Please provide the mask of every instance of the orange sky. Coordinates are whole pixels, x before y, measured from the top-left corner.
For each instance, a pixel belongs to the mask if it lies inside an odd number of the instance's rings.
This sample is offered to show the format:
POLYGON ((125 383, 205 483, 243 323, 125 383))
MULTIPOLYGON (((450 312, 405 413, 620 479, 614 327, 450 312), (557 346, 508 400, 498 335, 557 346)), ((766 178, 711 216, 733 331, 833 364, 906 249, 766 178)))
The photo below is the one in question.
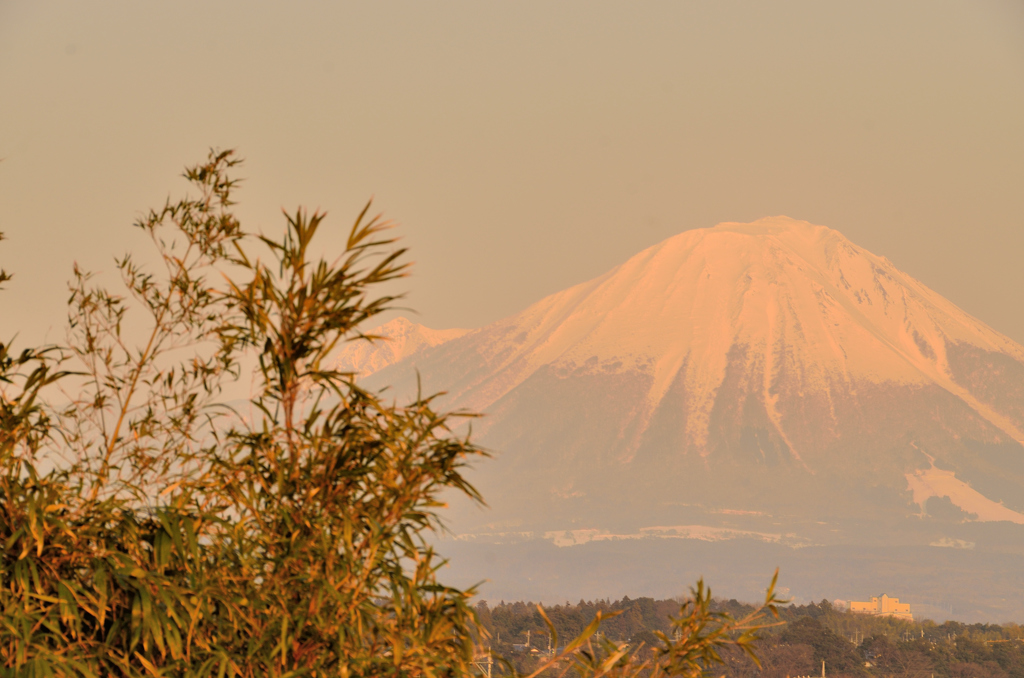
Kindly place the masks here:
POLYGON ((954 2, 536 2, 218 3, 38 2, 0 0, 0 224, 10 241, 0 244, 0 263, 18 275, 0 299, 0 334, 60 339, 66 281, 74 258, 88 267, 110 269, 110 256, 142 245, 128 227, 136 214, 184 187, 176 177, 183 165, 202 159, 208 146, 237 147, 248 160, 240 213, 253 228, 279 229, 279 207, 328 207, 338 228, 328 244, 337 248, 353 215, 369 195, 398 222, 417 263, 410 302, 431 327, 478 326, 521 309, 542 296, 590 278, 680 230, 782 214, 834 227, 1017 341, 1024 342, 1024 34, 1024 6, 1018 0, 954 2))

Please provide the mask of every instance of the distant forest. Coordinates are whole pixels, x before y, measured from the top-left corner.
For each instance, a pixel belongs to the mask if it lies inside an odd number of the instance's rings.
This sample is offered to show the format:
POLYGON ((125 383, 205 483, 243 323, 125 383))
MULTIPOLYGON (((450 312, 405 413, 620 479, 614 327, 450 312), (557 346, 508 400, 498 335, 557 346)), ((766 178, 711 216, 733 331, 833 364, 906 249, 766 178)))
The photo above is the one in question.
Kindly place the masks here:
MULTIPOLYGON (((768 631, 757 646, 762 665, 760 671, 750 660, 737 654, 726 655, 727 665, 713 671, 714 676, 774 678, 809 675, 820 676, 823 660, 828 676, 944 677, 955 678, 1024 678, 1024 626, 1017 624, 967 624, 951 621, 940 624, 853 613, 834 608, 826 599, 818 603, 780 607, 780 621, 786 622, 768 631)), ((627 597, 614 602, 601 600, 543 607, 558 633, 559 645, 577 636, 598 612, 620 611, 619 615, 602 623, 599 631, 611 640, 627 643, 639 653, 648 653, 660 642, 656 633, 670 634, 670 616, 679 613, 679 601, 627 597)), ((476 605, 481 622, 490 633, 493 653, 506 659, 521 673, 530 673, 552 646, 548 629, 534 603, 501 603, 492 607, 484 600, 476 605)), ((735 600, 715 600, 715 609, 738 618, 754 609, 735 600)))

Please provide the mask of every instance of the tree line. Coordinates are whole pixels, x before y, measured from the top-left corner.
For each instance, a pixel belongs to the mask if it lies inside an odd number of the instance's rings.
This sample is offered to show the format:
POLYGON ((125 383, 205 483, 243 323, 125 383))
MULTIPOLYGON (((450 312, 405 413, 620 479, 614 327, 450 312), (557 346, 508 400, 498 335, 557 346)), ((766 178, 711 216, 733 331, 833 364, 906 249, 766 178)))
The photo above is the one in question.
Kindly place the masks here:
MULTIPOLYGON (((756 648, 760 666, 734 650, 723 651, 725 664, 713 674, 741 678, 781 678, 798 675, 819 675, 824 660, 828 676, 876 676, 916 678, 939 676, 946 678, 1024 678, 1024 626, 1015 623, 999 624, 917 621, 854 613, 836 608, 825 599, 819 603, 778 606, 780 625, 764 629, 756 648)), ((629 644, 635 653, 658 644, 658 634, 671 633, 671 618, 680 604, 675 599, 625 598, 616 601, 598 600, 541 607, 560 634, 571 634, 598 612, 619 614, 601 625, 597 632, 617 641, 629 644)), ((531 603, 503 601, 493 606, 482 600, 475 605, 481 622, 487 627, 497 650, 510 658, 520 673, 538 664, 549 648, 548 636, 541 612, 531 603), (523 647, 529 630, 531 648, 523 647)), ((755 607, 732 600, 714 599, 710 608, 740 618, 755 607)))

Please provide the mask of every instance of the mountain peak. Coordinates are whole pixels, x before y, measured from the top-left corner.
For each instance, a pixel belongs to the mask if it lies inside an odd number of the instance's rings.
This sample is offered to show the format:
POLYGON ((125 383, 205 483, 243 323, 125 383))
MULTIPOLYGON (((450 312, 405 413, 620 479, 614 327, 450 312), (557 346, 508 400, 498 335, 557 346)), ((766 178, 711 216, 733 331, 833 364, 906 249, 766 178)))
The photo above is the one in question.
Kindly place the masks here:
POLYGON ((764 217, 748 223, 738 222, 723 222, 718 224, 710 229, 701 229, 719 232, 735 232, 756 235, 778 234, 785 232, 798 233, 802 235, 815 235, 823 231, 834 233, 839 233, 823 226, 816 225, 807 221, 795 219, 784 215, 764 217))
MULTIPOLYGON (((1011 421, 954 383, 946 346, 962 343, 1024 359, 1024 348, 970 316, 882 258, 855 245, 834 229, 781 215, 744 223, 728 222, 709 228, 687 230, 637 254, 604 275, 547 297, 518 314, 474 332, 482 355, 501 376, 456 392, 468 407, 484 410, 543 366, 559 369, 643 373, 651 378, 643 409, 654 411, 674 381, 685 376, 691 401, 707 416, 736 348, 742 348, 748 364, 763 372, 763 398, 772 402, 774 385, 784 369, 801 373, 805 387, 825 390, 860 379, 908 384, 937 384, 960 397, 1016 439, 1024 439, 1024 424, 1011 421)), ((695 422, 695 440, 705 438, 695 422)))
POLYGON ((783 365, 799 370, 811 385, 862 378, 910 383, 940 383, 953 390, 945 350, 946 342, 964 342, 1024 358, 1022 348, 971 317, 886 261, 856 246, 832 229, 784 217, 771 217, 747 224, 727 223, 711 228, 686 231, 643 251, 605 275, 546 298, 521 313, 492 325, 495 332, 516 328, 517 345, 494 344, 493 350, 504 357, 505 378, 474 394, 481 399, 469 405, 484 408, 543 364, 571 370, 590 363, 592 369, 637 370, 651 375, 652 383, 646 399, 650 408, 656 407, 686 362, 692 398, 705 401, 701 409, 710 408, 734 346, 743 346, 749 362, 763 365, 766 394, 783 365))

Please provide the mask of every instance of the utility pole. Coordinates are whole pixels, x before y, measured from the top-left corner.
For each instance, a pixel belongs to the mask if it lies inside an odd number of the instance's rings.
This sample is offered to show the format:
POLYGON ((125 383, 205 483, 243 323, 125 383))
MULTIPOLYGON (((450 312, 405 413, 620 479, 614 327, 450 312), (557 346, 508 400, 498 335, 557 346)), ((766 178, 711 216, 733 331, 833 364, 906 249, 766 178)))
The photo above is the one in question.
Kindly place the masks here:
POLYGON ((487 647, 486 661, 480 657, 475 658, 473 662, 474 666, 482 672, 486 671, 486 678, 492 678, 492 674, 493 656, 490 647, 487 647))

